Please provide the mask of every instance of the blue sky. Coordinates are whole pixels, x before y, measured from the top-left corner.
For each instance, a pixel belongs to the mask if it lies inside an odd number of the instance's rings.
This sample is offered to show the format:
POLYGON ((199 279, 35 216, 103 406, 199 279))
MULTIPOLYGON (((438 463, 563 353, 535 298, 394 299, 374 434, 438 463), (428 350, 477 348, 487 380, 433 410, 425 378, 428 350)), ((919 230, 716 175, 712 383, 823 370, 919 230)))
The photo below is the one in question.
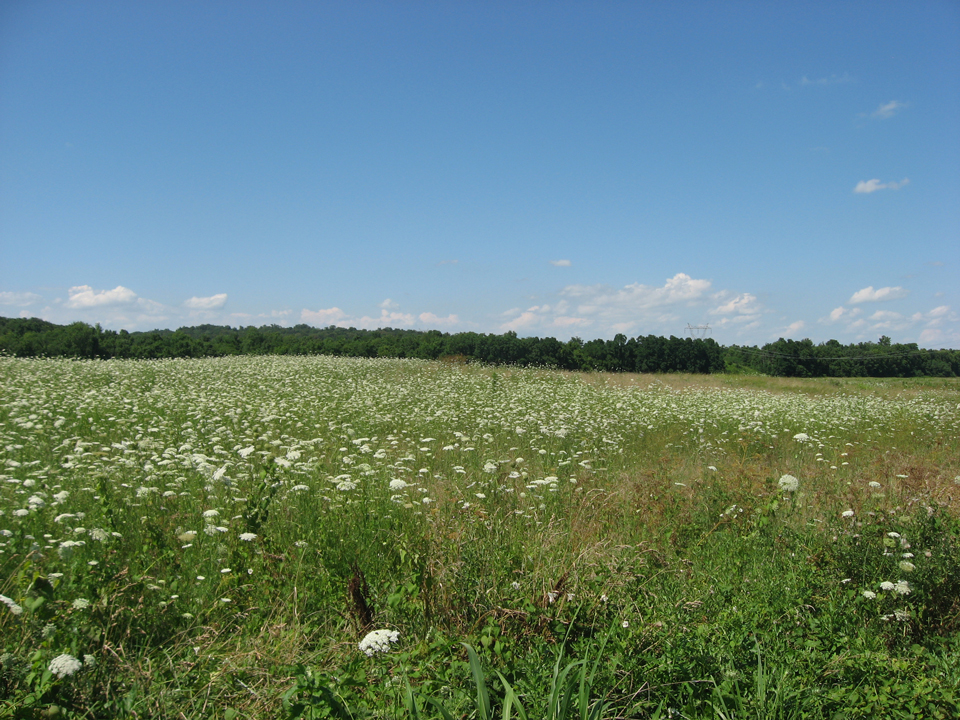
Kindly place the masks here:
POLYGON ((781 337, 850 342, 888 337, 929 347, 960 347, 960 4, 953 2, 175 2, 60 2, 8 0, 0 5, 0 314, 141 330, 203 323, 432 328, 571 338, 684 334, 685 326, 709 324, 721 344, 761 344, 781 337))

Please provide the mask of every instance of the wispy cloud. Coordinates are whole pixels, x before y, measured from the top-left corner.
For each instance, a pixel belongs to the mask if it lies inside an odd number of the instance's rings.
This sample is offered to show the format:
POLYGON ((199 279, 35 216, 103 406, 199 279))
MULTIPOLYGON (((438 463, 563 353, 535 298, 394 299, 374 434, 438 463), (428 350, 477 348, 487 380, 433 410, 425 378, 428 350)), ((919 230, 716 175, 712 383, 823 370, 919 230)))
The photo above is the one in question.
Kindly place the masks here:
POLYGON ((909 178, 905 178, 899 182, 881 183, 879 179, 873 179, 866 181, 859 181, 852 192, 859 194, 869 194, 884 189, 896 190, 910 183, 909 178))
POLYGON ((4 291, 0 293, 0 305, 14 306, 21 307, 25 307, 39 303, 43 300, 42 296, 36 294, 31 292, 20 292, 4 291))
POLYGON ((859 308, 847 308, 843 306, 839 306, 830 312, 828 317, 824 318, 820 318, 819 322, 824 323, 834 323, 842 321, 849 322, 861 314, 862 310, 859 308))
POLYGON ((464 325, 458 315, 451 314, 444 317, 428 311, 417 315, 400 311, 399 303, 388 298, 377 304, 380 309, 379 316, 363 315, 350 315, 338 307, 317 310, 303 309, 300 314, 301 322, 319 327, 335 326, 340 327, 354 327, 362 329, 373 329, 387 327, 434 329, 438 327, 450 327, 464 325))
POLYGON ((873 313, 868 319, 874 322, 886 322, 898 320, 903 318, 902 314, 892 311, 884 311, 880 310, 873 313))
POLYGON ((901 110, 907 107, 907 104, 894 100, 890 101, 890 102, 882 104, 874 111, 869 115, 872 117, 878 119, 886 119, 891 117, 901 110))
POLYGON ((431 312, 425 312, 418 315, 418 319, 421 325, 428 328, 447 327, 461 324, 459 316, 455 314, 451 314, 445 317, 441 317, 431 312))
MULTIPOLYGON (((751 315, 759 313, 761 309, 756 296, 750 293, 742 293, 734 296, 720 305, 710 310, 710 313, 716 315, 742 314, 747 314, 751 315)), ((723 299, 721 295, 717 299, 723 299)))
POLYGON ((566 259, 561 259, 557 260, 550 260, 550 264, 557 267, 570 267, 572 264, 570 260, 566 259))
POLYGON ((865 302, 874 302, 901 299, 907 297, 910 291, 900 286, 892 287, 884 287, 876 289, 871 285, 854 293, 848 302, 851 304, 857 304, 865 302))
POLYGON ((806 76, 802 77, 798 83, 802 86, 823 86, 850 83, 855 82, 855 78, 845 71, 842 75, 831 74, 830 76, 821 78, 811 79, 806 76))
POLYGON ((224 306, 228 297, 226 293, 222 293, 207 297, 191 297, 183 303, 184 307, 197 310, 211 310, 218 309, 224 306))
POLYGON ((560 290, 557 302, 531 306, 522 311, 516 308, 504 314, 505 319, 500 326, 501 331, 513 330, 531 333, 553 333, 569 335, 574 329, 589 328, 591 335, 610 336, 617 332, 647 334, 676 334, 682 332, 684 323, 712 314, 720 316, 715 322, 718 326, 727 325, 741 333, 747 326, 753 326, 762 309, 755 296, 749 293, 738 294, 727 291, 711 293, 711 280, 693 278, 685 273, 678 273, 659 286, 634 283, 618 288, 605 285, 569 285, 560 290))
POLYGON ((301 311, 300 318, 302 322, 319 327, 326 327, 332 325, 338 325, 347 315, 338 307, 333 307, 328 309, 310 310, 305 308, 301 311))
POLYGON ((663 286, 650 286, 638 283, 630 284, 620 289, 616 289, 603 285, 571 285, 564 288, 561 294, 578 302, 580 312, 628 312, 691 302, 704 297, 711 288, 711 281, 703 279, 695 279, 684 273, 678 273, 673 277, 668 279, 663 286))

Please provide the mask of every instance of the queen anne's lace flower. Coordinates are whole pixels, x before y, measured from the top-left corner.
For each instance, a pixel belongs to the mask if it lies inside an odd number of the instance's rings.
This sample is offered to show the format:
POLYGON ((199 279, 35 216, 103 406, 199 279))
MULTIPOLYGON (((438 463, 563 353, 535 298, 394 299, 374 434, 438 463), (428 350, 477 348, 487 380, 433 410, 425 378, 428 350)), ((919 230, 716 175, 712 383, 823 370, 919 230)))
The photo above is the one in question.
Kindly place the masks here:
POLYGON ((398 631, 383 629, 380 629, 369 632, 359 643, 359 649, 368 656, 372 656, 375 654, 388 652, 390 644, 398 642, 399 636, 398 631))
POLYGON ((0 601, 7 606, 11 613, 15 615, 19 615, 23 613, 23 608, 12 599, 4 595, 0 595, 0 601))
POLYGON ((52 660, 48 668, 50 672, 57 676, 58 679, 73 675, 82 668, 82 662, 74 656, 67 654, 61 654, 52 660))
POLYGON ((778 480, 778 487, 784 491, 789 492, 795 492, 799 486, 799 482, 797 478, 789 474, 785 474, 778 480))

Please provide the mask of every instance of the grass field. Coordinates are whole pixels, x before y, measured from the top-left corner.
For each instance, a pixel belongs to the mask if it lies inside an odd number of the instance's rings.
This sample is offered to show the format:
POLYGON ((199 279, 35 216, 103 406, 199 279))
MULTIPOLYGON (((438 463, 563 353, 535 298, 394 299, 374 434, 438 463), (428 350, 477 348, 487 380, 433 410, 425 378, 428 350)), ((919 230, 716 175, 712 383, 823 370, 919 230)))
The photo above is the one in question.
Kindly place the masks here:
POLYGON ((960 712, 960 380, 780 380, 768 377, 603 375, 394 360, 258 357, 138 362, 1 359, 0 379, 0 717, 145 717, 192 718, 521 716, 552 718, 952 718, 960 712))

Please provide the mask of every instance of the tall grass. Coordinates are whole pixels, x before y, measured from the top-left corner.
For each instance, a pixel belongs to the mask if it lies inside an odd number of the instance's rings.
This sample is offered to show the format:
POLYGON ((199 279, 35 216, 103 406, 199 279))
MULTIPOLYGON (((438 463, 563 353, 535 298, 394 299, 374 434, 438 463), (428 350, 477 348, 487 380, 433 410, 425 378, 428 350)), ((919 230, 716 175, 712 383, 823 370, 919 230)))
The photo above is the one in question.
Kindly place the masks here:
POLYGON ((55 711, 66 717, 461 717, 737 717, 952 717, 959 711, 960 533, 959 384, 903 381, 781 381, 765 378, 606 376, 426 363, 313 357, 141 362, 0 359, 0 623, 0 707, 25 718, 55 711), (368 657, 357 645, 373 629, 397 630, 399 641, 368 657), (777 485, 785 473, 800 480, 795 493, 777 485), (76 657, 79 667, 67 674, 56 657, 76 657))

